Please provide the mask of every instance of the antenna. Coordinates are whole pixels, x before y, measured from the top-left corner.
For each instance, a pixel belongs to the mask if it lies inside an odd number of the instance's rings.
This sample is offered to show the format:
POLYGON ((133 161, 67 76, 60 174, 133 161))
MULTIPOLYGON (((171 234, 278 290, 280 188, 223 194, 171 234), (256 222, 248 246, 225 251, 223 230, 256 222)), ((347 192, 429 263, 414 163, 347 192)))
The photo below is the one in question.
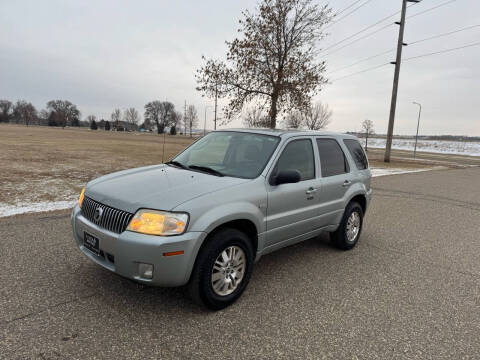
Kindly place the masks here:
MULTIPOLYGON (((165 146, 166 134, 165 127, 165 123, 163 123, 163 137, 162 154, 162 163, 164 163, 165 146)), ((167 98, 165 102, 166 104, 167 100, 167 98)))
POLYGON ((162 155, 162 163, 164 163, 164 159, 165 147, 165 140, 166 136, 165 129, 163 135, 163 140, 162 155))

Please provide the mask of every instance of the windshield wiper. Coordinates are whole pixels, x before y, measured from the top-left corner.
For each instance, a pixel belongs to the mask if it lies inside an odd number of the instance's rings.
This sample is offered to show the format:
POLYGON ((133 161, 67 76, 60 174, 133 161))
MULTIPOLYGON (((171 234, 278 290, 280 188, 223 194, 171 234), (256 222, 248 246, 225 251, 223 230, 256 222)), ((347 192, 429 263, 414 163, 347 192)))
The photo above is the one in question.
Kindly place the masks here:
POLYGON ((181 163, 177 161, 169 161, 164 164, 171 165, 184 169, 188 169, 188 167, 181 163))
POLYGON ((197 170, 211 174, 217 176, 221 177, 225 176, 225 175, 218 171, 212 168, 204 166, 192 165, 188 166, 189 169, 197 170))

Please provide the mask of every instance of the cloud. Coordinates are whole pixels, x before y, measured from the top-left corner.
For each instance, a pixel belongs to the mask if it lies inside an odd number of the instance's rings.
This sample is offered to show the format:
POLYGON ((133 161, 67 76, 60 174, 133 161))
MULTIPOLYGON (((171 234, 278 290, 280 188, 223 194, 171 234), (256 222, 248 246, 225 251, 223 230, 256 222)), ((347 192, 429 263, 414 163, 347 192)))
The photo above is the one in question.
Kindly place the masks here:
MULTIPOLYGON (((237 2, 215 0, 166 2, 160 1, 127 2, 105 1, 95 3, 68 1, 20 1, 0 3, 0 20, 2 27, 0 34, 0 96, 14 100, 24 97, 41 109, 49 99, 68 99, 77 104, 85 116, 92 113, 100 117, 108 117, 114 107, 126 108, 134 105, 142 114, 144 104, 154 99, 169 100, 182 109, 184 101, 196 105, 201 115, 205 105, 213 103, 195 91, 194 71, 200 64, 201 55, 223 57, 225 52, 224 41, 235 38, 242 9, 255 7, 256 0, 237 2)), ((415 130, 417 109, 411 101, 424 103, 421 132, 433 134, 442 133, 480 135, 480 124, 477 107, 480 51, 480 47, 406 62, 402 65, 395 129, 395 133, 412 134, 415 130)), ((341 131, 358 130, 362 120, 368 118, 374 121, 377 132, 385 132, 388 120, 394 66, 389 66, 347 78, 325 87, 317 98, 329 104, 334 112, 331 129, 341 131)), ((479 2, 458 2, 408 20, 405 36, 408 42, 478 23, 479 2)), ((339 68, 376 53, 395 47, 398 28, 394 26, 326 57, 320 56, 319 60, 327 59, 328 69, 339 68)), ((381 18, 398 10, 399 4, 387 1, 370 4, 328 29, 331 34, 324 42, 323 48, 339 41, 381 18)), ((462 45, 477 39, 480 32, 479 28, 405 48, 405 57, 462 45)), ((338 72, 335 76, 347 75, 394 59, 394 52, 338 72)), ((408 11, 412 14, 434 6, 432 1, 424 1, 408 11)), ((241 126, 241 121, 235 121, 230 126, 241 126)), ((209 127, 213 127, 209 110, 209 127)))

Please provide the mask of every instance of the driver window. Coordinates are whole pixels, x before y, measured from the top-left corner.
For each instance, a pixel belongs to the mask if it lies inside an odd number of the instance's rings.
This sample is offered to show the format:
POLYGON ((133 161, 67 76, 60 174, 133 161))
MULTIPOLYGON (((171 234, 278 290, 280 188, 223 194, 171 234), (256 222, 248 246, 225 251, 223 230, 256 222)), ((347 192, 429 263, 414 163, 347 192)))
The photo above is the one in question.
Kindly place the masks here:
POLYGON ((293 140, 285 147, 277 163, 275 170, 275 174, 285 170, 298 170, 301 176, 301 181, 312 179, 315 177, 315 171, 313 147, 311 140, 307 139, 293 140))

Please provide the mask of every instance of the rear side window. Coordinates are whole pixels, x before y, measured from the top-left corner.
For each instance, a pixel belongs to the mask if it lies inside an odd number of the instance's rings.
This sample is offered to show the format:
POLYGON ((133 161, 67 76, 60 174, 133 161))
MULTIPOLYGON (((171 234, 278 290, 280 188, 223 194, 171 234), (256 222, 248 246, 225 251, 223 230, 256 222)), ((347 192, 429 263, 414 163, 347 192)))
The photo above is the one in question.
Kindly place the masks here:
POLYGON ((358 141, 353 139, 347 139, 343 140, 355 163, 358 170, 368 169, 368 163, 367 158, 364 152, 362 147, 358 141))
POLYGON ((321 165, 322 177, 327 177, 347 173, 349 172, 349 167, 347 161, 343 152, 340 146, 336 140, 332 139, 317 139, 317 144, 319 152, 321 165))
POLYGON ((308 139, 302 139, 300 140, 294 140, 287 144, 277 163, 275 173, 276 174, 284 170, 296 170, 300 172, 301 176, 301 181, 315 178, 314 152, 313 151, 312 142, 308 139))

